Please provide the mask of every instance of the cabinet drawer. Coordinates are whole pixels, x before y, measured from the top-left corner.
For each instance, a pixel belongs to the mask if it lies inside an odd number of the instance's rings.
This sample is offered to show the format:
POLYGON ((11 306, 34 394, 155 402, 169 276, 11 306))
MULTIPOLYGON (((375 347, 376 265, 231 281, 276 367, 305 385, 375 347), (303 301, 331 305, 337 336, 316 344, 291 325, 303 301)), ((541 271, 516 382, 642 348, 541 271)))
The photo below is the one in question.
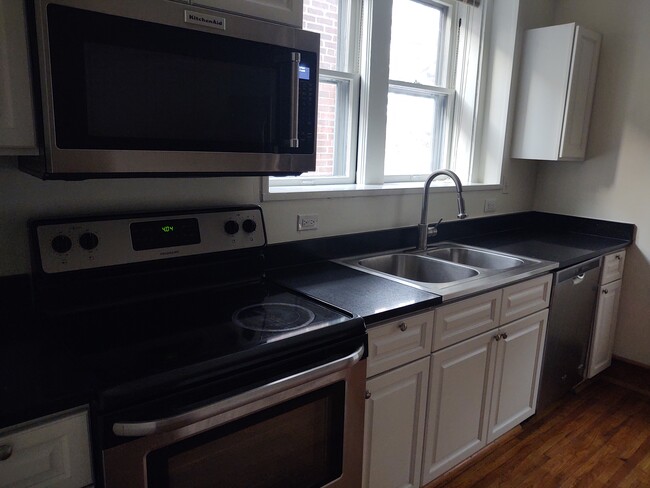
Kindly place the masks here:
POLYGON ((369 349, 367 365, 367 376, 370 377, 393 368, 428 355, 431 349, 433 322, 433 312, 428 312, 397 320, 369 329, 368 333, 369 339, 369 349))
POLYGON ((500 323, 505 324, 545 308, 549 307, 551 289, 552 275, 548 274, 540 277, 504 288, 503 293, 503 300, 500 323))
POLYGON ((502 290, 497 290, 488 293, 443 306, 435 310, 433 352, 497 327, 499 324, 502 290))
POLYGON ((12 450, 11 455, 0 463, 0 488, 19 486, 24 487, 73 488, 85 487, 92 483, 87 411, 81 411, 33 425, 28 425, 18 430, 0 433, 0 445, 12 450))
POLYGON ((621 279, 623 275, 624 264, 625 260, 625 250, 623 250, 618 252, 606 255, 604 258, 602 267, 600 283, 602 285, 621 279))

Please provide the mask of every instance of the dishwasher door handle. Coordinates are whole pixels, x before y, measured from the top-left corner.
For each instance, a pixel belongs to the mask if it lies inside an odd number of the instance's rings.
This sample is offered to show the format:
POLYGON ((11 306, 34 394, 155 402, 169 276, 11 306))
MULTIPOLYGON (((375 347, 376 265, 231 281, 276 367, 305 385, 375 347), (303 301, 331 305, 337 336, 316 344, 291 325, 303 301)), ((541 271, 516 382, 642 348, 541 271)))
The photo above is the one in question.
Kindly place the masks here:
POLYGON ((577 275, 573 277, 573 284, 576 285, 581 284, 585 277, 585 273, 582 273, 577 275))

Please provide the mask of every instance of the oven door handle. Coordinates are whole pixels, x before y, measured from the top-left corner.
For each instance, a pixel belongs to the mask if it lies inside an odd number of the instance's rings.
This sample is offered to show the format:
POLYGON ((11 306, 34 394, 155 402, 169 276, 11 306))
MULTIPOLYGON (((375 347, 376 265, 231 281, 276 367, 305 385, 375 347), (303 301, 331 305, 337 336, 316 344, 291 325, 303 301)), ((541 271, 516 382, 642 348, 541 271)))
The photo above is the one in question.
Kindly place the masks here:
POLYGON ((131 421, 117 422, 113 424, 113 434, 122 437, 139 437, 171 431, 209 418, 295 387, 303 385, 333 373, 347 369, 360 361, 364 353, 364 345, 349 355, 331 362, 269 383, 237 395, 175 416, 143 422, 131 421))

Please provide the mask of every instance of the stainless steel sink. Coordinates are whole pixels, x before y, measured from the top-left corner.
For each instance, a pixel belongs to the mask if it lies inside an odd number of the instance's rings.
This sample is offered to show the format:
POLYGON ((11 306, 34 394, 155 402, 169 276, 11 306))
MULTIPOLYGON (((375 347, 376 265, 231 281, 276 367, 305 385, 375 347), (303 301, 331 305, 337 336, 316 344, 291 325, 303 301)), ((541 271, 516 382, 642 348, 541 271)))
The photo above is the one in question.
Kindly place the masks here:
POLYGON ((522 259, 492 252, 464 247, 445 247, 426 252, 425 255, 443 260, 475 267, 492 270, 503 270, 523 265, 525 264, 522 259))
POLYGON ((423 256, 411 254, 389 254, 359 260, 358 265, 362 267, 369 268, 379 272, 415 281, 427 283, 446 283, 453 282, 469 278, 478 275, 479 271, 447 262, 434 260, 423 256))
POLYGON ((446 301, 504 286, 517 281, 545 273, 558 267, 557 263, 502 253, 480 248, 452 243, 442 243, 425 251, 409 250, 399 250, 377 254, 365 255, 342 259, 336 261, 346 266, 440 295, 446 301))

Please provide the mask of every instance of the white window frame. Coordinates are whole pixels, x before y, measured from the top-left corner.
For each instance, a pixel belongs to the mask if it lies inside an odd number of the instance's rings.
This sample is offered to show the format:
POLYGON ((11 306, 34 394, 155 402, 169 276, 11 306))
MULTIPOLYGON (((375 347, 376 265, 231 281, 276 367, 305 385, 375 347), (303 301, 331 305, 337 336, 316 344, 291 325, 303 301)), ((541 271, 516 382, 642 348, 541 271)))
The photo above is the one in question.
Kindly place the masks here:
MULTIPOLYGON (((448 167, 456 93, 454 89, 457 36, 458 13, 455 2, 439 0, 411 0, 424 5, 433 6, 439 5, 447 10, 447 14, 444 29, 443 42, 439 48, 439 55, 443 71, 439 85, 428 85, 417 83, 410 83, 396 80, 388 79, 388 92, 394 91, 393 86, 402 91, 419 92, 423 94, 440 95, 446 99, 446 105, 438 135, 442 144, 440 148, 440 158, 439 165, 427 173, 408 175, 389 175, 385 173, 385 157, 382 161, 384 168, 383 183, 415 181, 425 181, 432 170, 448 167)), ((390 7, 392 12, 392 1, 389 1, 390 7)), ((387 123, 386 116, 383 123, 387 123)), ((386 62, 391 62, 388 58, 386 62)))
MULTIPOLYGON (((339 52, 347 57, 348 72, 321 70, 321 76, 325 79, 342 79, 350 81, 351 93, 343 108, 354 112, 348 132, 347 153, 353 163, 356 155, 356 178, 330 177, 307 178, 303 177, 275 178, 263 178, 261 191, 263 200, 282 199, 282 193, 290 199, 300 198, 301 193, 308 199, 321 193, 325 196, 353 196, 352 189, 365 194, 386 194, 392 191, 408 192, 410 188, 421 188, 421 183, 428 175, 413 175, 407 178, 384 177, 384 166, 387 98, 388 94, 388 57, 384 54, 390 51, 390 35, 392 0, 347 0, 347 6, 350 10, 350 26, 361 24, 360 19, 364 18, 364 28, 360 36, 347 43, 350 49, 339 52), (358 58, 356 46, 361 46, 358 58), (361 66, 361 74, 355 66, 361 66), (359 8, 363 2, 363 11, 359 8)), ((453 13, 449 15, 451 41, 447 47, 450 56, 457 50, 472 53, 476 69, 471 73, 466 64, 457 68, 452 62, 448 67, 449 88, 423 87, 432 90, 439 90, 448 95, 447 121, 445 130, 450 131, 444 155, 444 166, 460 173, 466 186, 475 185, 484 189, 499 188, 500 181, 481 182, 482 171, 478 162, 481 127, 480 109, 482 105, 481 91, 485 82, 484 68, 487 39, 486 27, 489 11, 481 12, 475 7, 448 0, 437 2, 450 5, 453 13), (469 144, 459 137, 459 127, 469 136, 469 144), (463 104, 457 102, 455 92, 460 90, 463 104), (458 18, 464 19, 459 37, 458 18), (473 44, 477 41, 481 43, 479 49, 473 44), (468 101, 468 93, 473 94, 468 101)), ((489 9, 493 0, 483 0, 481 9, 489 9)), ((355 36, 355 30, 347 28, 347 32, 355 36)))
POLYGON ((339 46, 337 63, 341 70, 319 69, 319 82, 342 82, 347 84, 348 88, 347 93, 338 94, 336 108, 337 114, 343 114, 336 120, 335 139, 344 143, 338 145, 337 159, 340 165, 342 160, 349 168, 348 174, 343 176, 320 176, 312 175, 292 177, 268 178, 268 187, 337 185, 354 183, 356 179, 356 166, 358 133, 360 80, 359 67, 359 38, 361 31, 357 26, 361 26, 362 0, 344 0, 340 2, 339 17, 339 46))

